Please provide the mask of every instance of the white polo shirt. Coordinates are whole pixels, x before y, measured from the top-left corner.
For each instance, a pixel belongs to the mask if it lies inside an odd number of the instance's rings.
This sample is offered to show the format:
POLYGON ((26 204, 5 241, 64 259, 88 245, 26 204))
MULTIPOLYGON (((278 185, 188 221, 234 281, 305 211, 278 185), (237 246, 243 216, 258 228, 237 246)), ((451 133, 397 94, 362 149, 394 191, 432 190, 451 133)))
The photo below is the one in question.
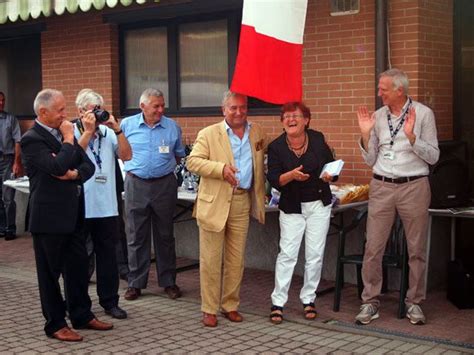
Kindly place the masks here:
MULTIPOLYGON (((88 157, 95 164, 95 172, 93 176, 84 183, 85 205, 85 218, 101 218, 105 217, 118 216, 118 209, 116 191, 116 183, 115 172, 116 164, 115 162, 118 145, 117 138, 113 130, 101 124, 98 128, 101 134, 97 132, 90 142, 86 151, 88 157), (98 159, 98 158, 100 158, 100 165, 98 159)), ((81 134, 76 123, 75 126, 75 135, 78 140, 81 134)))

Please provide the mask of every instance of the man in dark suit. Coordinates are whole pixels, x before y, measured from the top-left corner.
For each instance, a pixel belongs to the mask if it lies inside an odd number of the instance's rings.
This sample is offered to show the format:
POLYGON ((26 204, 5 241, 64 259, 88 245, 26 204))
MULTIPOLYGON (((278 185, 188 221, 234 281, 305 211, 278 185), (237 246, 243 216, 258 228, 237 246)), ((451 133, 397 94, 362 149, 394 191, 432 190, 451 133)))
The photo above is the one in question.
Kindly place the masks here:
POLYGON ((56 90, 46 89, 39 92, 34 102, 34 108, 37 118, 34 126, 22 137, 21 144, 23 156, 30 182, 30 210, 29 229, 33 235, 33 239, 42 311, 46 321, 44 329, 47 336, 63 341, 80 341, 83 337, 68 327, 65 317, 66 307, 73 327, 100 330, 110 330, 114 325, 97 320, 91 310, 91 301, 88 294, 88 261, 84 240, 80 232, 84 216, 83 182, 90 178, 94 172, 94 165, 74 138, 74 126, 66 120, 65 101, 63 94, 56 90), (66 304, 60 292, 59 278, 63 274, 66 304))

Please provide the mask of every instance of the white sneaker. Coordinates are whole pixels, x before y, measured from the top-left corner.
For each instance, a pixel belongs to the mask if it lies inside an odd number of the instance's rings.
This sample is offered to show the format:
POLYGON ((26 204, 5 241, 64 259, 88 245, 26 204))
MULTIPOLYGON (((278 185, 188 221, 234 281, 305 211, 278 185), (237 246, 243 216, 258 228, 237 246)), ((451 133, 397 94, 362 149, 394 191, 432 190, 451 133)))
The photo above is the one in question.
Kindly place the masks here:
POLYGON ((411 321, 409 322, 415 325, 422 325, 426 323, 426 319, 420 306, 416 304, 413 304, 408 307, 406 314, 406 317, 411 321))
POLYGON ((379 318, 378 307, 372 304, 362 304, 360 308, 360 313, 355 317, 356 321, 357 324, 361 324, 365 325, 369 324, 372 320, 379 318))

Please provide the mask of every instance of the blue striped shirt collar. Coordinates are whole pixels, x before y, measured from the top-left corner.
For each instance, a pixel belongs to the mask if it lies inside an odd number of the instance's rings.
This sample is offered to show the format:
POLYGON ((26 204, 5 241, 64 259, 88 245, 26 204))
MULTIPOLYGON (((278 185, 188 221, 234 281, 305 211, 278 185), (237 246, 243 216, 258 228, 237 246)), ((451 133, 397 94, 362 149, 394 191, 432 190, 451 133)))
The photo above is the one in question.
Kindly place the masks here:
MULTIPOLYGON (((224 122, 225 128, 227 133, 229 134, 232 129, 231 128, 228 124, 224 118, 224 122)), ((248 132, 246 131, 250 130, 252 123, 247 121, 246 122, 245 132, 248 132)))
MULTIPOLYGON (((166 124, 164 123, 166 120, 166 116, 164 115, 162 115, 159 122, 155 124, 152 128, 154 128, 160 126, 164 128, 166 128, 166 124)), ((141 112, 139 118, 139 126, 143 124, 148 126, 145 121, 143 112, 141 112)))

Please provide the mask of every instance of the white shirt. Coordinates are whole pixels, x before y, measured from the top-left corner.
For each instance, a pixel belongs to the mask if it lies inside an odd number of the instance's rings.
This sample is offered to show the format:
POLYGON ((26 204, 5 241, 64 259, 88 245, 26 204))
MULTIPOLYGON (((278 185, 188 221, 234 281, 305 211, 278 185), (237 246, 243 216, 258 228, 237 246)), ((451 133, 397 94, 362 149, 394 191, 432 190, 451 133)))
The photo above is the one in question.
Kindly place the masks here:
POLYGON ((363 158, 368 165, 373 167, 373 173, 391 178, 407 177, 425 175, 429 175, 429 164, 435 164, 439 157, 439 152, 436 127, 434 114, 430 108, 416 101, 412 101, 412 104, 415 109, 416 116, 414 130, 416 137, 414 145, 412 146, 405 134, 402 126, 395 137, 393 146, 390 147, 391 136, 388 121, 387 115, 390 115, 394 131, 398 126, 409 103, 408 99, 401 111, 401 115, 397 117, 392 114, 386 105, 375 112, 375 126, 371 132, 367 150, 364 150, 360 142, 359 143, 363 158), (394 159, 387 159, 383 157, 389 150, 393 151, 394 159))
MULTIPOLYGON (((86 153, 89 158, 95 165, 95 172, 93 176, 84 183, 85 207, 85 218, 98 218, 118 216, 118 210, 116 190, 116 186, 115 169, 116 165, 115 161, 118 144, 117 138, 113 130, 101 124, 98 129, 100 130, 101 134, 96 133, 89 143, 86 153), (99 154, 99 139, 100 141, 100 156, 101 164, 99 165, 96 158, 92 152, 91 145, 95 153, 99 154), (105 177, 106 181, 101 183, 105 177)), ((75 135, 78 140, 81 135, 76 123, 75 126, 75 135)))

